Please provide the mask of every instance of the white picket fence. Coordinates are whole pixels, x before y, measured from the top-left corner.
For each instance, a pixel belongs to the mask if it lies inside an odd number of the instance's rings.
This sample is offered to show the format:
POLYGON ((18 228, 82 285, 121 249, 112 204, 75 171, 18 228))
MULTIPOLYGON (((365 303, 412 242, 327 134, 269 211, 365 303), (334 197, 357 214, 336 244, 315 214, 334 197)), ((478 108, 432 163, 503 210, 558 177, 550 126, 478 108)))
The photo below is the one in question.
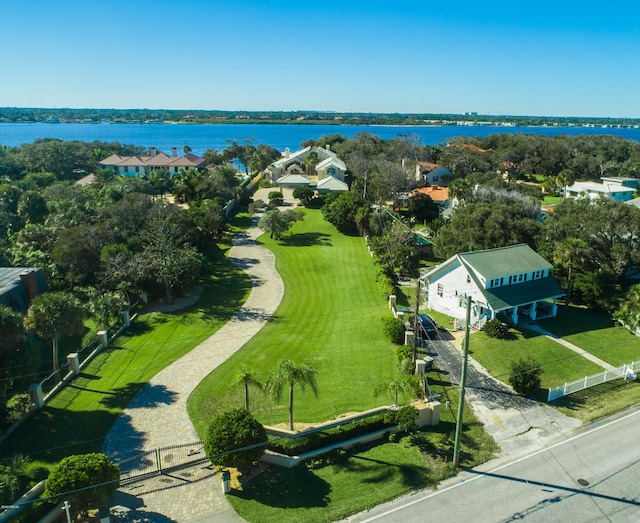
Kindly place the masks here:
POLYGON ((640 370, 640 362, 632 362, 631 364, 627 364, 612 370, 606 370, 600 373, 591 376, 587 376, 582 379, 567 383, 561 386, 548 389, 548 401, 552 401, 559 398, 600 384, 617 379, 635 379, 638 370, 640 370))

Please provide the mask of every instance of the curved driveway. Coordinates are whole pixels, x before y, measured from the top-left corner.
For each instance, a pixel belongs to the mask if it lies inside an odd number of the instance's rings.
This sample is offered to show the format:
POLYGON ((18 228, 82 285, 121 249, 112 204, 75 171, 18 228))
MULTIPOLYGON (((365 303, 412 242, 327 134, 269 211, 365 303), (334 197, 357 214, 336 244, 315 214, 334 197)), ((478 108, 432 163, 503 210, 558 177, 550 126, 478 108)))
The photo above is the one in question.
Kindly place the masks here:
MULTIPOLYGON (((152 378, 126 408, 113 426, 104 443, 104 450, 113 460, 120 460, 135 454, 160 447, 197 441, 198 437, 187 413, 186 403, 190 394, 207 375, 239 349, 263 327, 279 305, 284 294, 284 285, 275 268, 275 257, 272 252, 256 244, 255 239, 263 233, 256 226, 258 217, 254 217, 253 225, 244 233, 236 236, 228 259, 248 274, 252 281, 252 290, 246 302, 231 320, 206 340, 152 378)), ((142 498, 131 489, 116 495, 112 510, 118 521, 160 521, 164 522, 207 521, 215 514, 217 522, 239 520, 217 493, 219 489, 213 484, 214 478, 204 480, 149 494, 142 498)))

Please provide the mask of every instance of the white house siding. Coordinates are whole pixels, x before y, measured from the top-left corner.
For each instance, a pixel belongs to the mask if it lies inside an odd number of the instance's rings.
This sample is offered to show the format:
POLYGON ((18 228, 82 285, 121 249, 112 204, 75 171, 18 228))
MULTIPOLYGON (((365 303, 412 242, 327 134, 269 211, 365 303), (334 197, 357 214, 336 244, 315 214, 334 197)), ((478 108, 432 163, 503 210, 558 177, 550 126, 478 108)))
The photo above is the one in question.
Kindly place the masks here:
MULTIPOLYGON (((466 295, 471 295, 473 302, 484 302, 484 297, 473 280, 467 281, 467 271, 457 262, 449 265, 438 272, 438 280, 429 284, 428 289, 428 307, 434 310, 461 320, 466 318, 466 295), (442 286, 442 296, 440 296, 439 290, 439 286, 442 286)), ((474 307, 472 311, 472 323, 475 323, 479 318, 479 308, 474 307)))

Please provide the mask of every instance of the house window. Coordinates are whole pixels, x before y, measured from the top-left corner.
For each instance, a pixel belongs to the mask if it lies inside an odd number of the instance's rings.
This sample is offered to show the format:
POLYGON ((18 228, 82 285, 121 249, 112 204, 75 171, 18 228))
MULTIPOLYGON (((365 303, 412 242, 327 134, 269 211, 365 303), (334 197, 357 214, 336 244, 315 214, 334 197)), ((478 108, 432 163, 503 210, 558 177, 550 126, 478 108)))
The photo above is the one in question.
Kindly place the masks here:
POLYGON ((539 279, 541 275, 541 271, 536 271, 534 277, 534 279, 539 279))
POLYGON ((443 286, 442 284, 438 284, 437 287, 437 292, 438 296, 442 297, 443 295, 443 286))
POLYGON ((466 279, 466 283, 469 284, 471 283, 471 280, 470 275, 467 275, 466 279))
POLYGON ((135 172, 138 173, 140 172, 140 169, 137 165, 135 168, 135 172))
POLYGON ((522 274, 520 274, 516 277, 518 278, 517 280, 518 282, 522 282, 524 278, 524 275, 522 274))
POLYGON ((504 279, 502 276, 500 279, 500 286, 504 285, 504 279))
POLYGON ((459 300, 459 307, 466 307, 465 299, 461 298, 459 300))
POLYGON ((513 276, 509 276, 508 284, 511 284, 512 282, 512 280, 513 276))
POLYGON ((437 176, 433 176, 432 179, 433 182, 437 182, 439 177, 437 176))
POLYGON ((124 169, 124 173, 128 173, 129 171, 127 166, 125 166, 124 169))

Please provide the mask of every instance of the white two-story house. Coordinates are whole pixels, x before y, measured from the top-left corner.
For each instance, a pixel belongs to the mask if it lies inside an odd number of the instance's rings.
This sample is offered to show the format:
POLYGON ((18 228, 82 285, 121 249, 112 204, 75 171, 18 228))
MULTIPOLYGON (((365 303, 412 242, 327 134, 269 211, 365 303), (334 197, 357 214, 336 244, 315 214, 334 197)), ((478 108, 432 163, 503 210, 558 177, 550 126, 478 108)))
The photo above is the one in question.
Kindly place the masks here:
POLYGON ((471 326, 482 326, 488 320, 500 315, 502 319, 514 323, 534 321, 540 318, 555 317, 557 312, 557 299, 566 294, 550 274, 552 266, 525 243, 501 248, 457 254, 425 274, 422 278, 426 285, 428 300, 428 307, 461 320, 466 319, 466 297, 471 296, 471 326))

